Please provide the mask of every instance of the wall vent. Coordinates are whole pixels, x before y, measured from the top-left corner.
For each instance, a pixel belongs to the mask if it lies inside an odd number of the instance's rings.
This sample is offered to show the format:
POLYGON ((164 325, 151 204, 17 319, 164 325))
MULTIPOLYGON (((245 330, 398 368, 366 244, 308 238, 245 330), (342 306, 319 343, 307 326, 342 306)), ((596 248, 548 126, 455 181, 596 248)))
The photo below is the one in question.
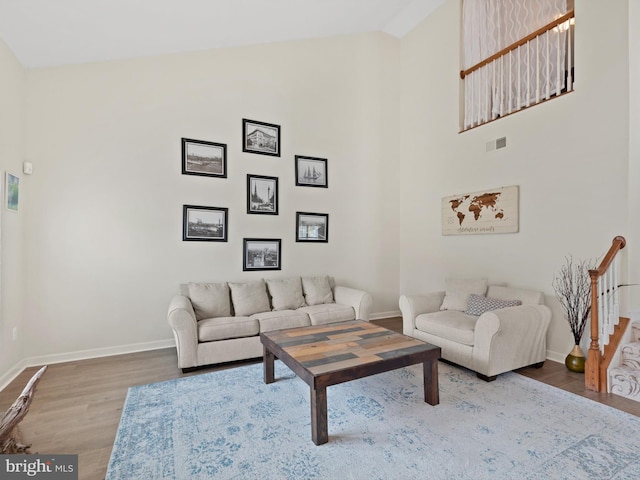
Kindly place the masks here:
POLYGON ((506 137, 503 137, 496 139, 496 149, 498 149, 505 148, 507 143, 506 141, 506 137))

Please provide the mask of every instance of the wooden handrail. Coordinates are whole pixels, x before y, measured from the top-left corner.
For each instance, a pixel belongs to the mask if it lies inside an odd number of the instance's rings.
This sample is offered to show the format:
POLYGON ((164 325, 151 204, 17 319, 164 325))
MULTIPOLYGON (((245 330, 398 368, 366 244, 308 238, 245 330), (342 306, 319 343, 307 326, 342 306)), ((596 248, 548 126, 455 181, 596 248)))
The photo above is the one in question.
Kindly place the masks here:
POLYGON ((602 375, 602 357, 599 346, 599 334, 598 291, 597 286, 598 280, 608 269, 619 251, 625 247, 626 241, 624 237, 620 236, 615 236, 611 246, 597 269, 589 270, 591 285, 591 317, 590 336, 591 340, 587 356, 585 367, 585 388, 599 392, 606 391, 606 376, 602 375))
POLYGON ((613 240, 610 248, 597 269, 589 271, 591 276, 591 271, 598 277, 603 275, 607 270, 613 261, 615 257, 619 250, 623 249, 626 245, 626 239, 622 236, 616 236, 613 240))
POLYGON ((575 17, 574 9, 564 15, 544 26, 535 31, 523 38, 508 46, 484 60, 474 65, 468 69, 460 71, 460 78, 463 79, 468 75, 473 72, 514 50, 527 43, 538 36, 555 27, 575 17))

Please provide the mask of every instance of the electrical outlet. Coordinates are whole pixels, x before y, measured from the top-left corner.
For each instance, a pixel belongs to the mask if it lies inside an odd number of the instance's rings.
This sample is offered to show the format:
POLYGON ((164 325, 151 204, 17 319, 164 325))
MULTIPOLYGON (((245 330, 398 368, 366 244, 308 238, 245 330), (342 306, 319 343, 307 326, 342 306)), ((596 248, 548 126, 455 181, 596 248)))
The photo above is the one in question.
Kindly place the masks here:
POLYGON ((12 332, 13 341, 16 341, 18 337, 18 329, 17 327, 13 327, 13 334, 12 332))

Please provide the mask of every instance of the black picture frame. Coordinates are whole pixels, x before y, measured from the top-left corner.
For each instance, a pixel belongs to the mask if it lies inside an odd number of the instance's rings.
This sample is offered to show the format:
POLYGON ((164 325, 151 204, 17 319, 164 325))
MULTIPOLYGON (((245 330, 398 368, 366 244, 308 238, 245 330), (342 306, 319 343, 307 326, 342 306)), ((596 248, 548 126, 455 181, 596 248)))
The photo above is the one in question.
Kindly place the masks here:
POLYGON ((329 214, 306 212, 296 212, 296 242, 304 242, 327 243, 328 241, 329 227, 329 214))
POLYGON ((295 185, 298 186, 313 187, 328 188, 328 173, 327 158, 321 158, 297 155, 295 157, 295 185))
POLYGON ((223 178, 227 178, 227 144, 206 141, 186 138, 182 138, 182 174, 223 178))
POLYGON ((243 271, 277 270, 281 270, 281 239, 243 238, 243 271))
POLYGON ((247 119, 243 119, 242 136, 243 148, 243 152, 280 157, 281 128, 279 125, 258 121, 247 119))
POLYGON ((228 208, 202 206, 194 205, 183 205, 183 241, 209 241, 228 242, 228 208))
POLYGON ((278 178, 275 177, 247 174, 247 214, 255 214, 278 215, 278 199, 279 195, 278 188, 278 178))

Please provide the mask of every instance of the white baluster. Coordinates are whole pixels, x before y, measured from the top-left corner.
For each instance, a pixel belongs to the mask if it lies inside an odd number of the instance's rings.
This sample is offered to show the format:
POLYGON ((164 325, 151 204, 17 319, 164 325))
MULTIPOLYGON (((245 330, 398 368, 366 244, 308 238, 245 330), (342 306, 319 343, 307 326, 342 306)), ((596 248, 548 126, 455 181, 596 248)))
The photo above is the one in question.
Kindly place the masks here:
POLYGON ((536 59, 536 91, 535 102, 536 104, 540 102, 540 86, 541 88, 540 81, 540 51, 539 40, 540 36, 535 37, 536 59))
POLYGON ((551 76, 550 67, 551 62, 550 49, 550 31, 547 31, 545 35, 546 55, 546 68, 545 91, 545 99, 550 99, 550 85, 551 81, 550 74, 551 76))
POLYGON ((556 94, 558 97, 561 93, 562 85, 562 76, 563 74, 561 66, 560 45, 560 36, 561 36, 559 32, 557 32, 556 39, 557 44, 556 57, 556 66, 557 70, 556 81, 556 94))
POLYGON ((572 59, 572 38, 570 26, 566 33, 567 41, 567 66, 566 64, 567 72, 567 92, 573 91, 573 79, 571 71, 572 59))

